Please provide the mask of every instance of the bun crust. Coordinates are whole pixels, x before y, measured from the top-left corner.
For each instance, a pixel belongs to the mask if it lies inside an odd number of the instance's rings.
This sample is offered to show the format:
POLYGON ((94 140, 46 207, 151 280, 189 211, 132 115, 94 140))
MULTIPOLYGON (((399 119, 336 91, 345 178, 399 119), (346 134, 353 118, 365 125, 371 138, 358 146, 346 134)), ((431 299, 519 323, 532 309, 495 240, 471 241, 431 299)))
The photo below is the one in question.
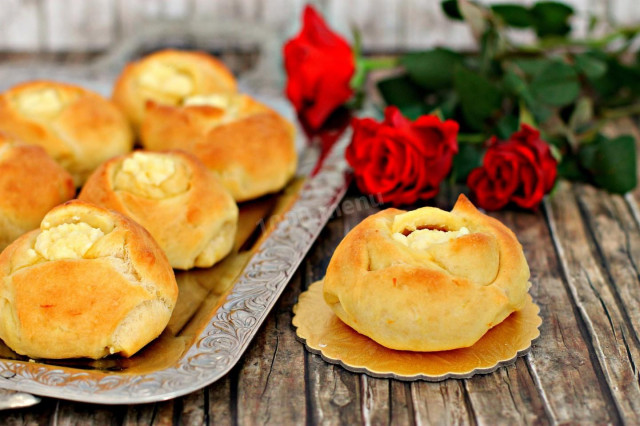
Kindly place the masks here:
POLYGON ((77 86, 49 81, 32 81, 15 86, 0 95, 0 130, 9 136, 27 143, 41 146, 61 165, 73 176, 76 186, 80 186, 91 172, 104 161, 112 157, 130 151, 133 145, 133 135, 125 117, 114 104, 97 94, 77 86))
POLYGON ((178 106, 161 105, 151 102, 147 105, 147 114, 141 130, 141 140, 144 147, 150 150, 181 149, 193 154, 218 175, 237 202, 256 198, 282 189, 294 174, 297 166, 297 156, 295 148, 295 132, 293 126, 276 112, 246 95, 218 95, 210 97, 220 106, 208 104, 198 104, 178 106))
POLYGON ((329 264, 324 281, 324 299, 341 320, 362 334, 391 349, 415 351, 440 351, 472 346, 491 328, 524 306, 529 285, 529 269, 521 247, 513 233, 500 222, 479 212, 462 194, 451 213, 428 207, 407 213, 396 209, 388 209, 367 218, 349 232, 337 248, 329 264), (416 232, 429 235, 414 240, 411 234, 416 232))
MULTIPOLYGON (((131 218, 148 230, 165 252, 172 267, 180 269, 189 269, 194 267, 210 267, 229 253, 233 246, 238 220, 238 209, 232 197, 214 174, 192 155, 178 151, 169 151, 161 153, 148 153, 137 151, 131 154, 115 158, 105 163, 89 178, 78 199, 115 210, 131 218), (124 187, 119 187, 120 181, 118 174, 122 172, 124 162, 141 156, 146 156, 159 161, 168 161, 176 167, 174 174, 184 173, 177 178, 184 182, 177 182, 174 177, 173 187, 159 188, 166 193, 144 194, 135 182, 130 182, 124 187)), ((136 173, 145 173, 145 170, 136 170, 136 173)))
POLYGON ((197 94, 223 92, 233 92, 237 90, 235 78, 226 66, 220 61, 208 54, 203 52, 183 51, 168 49, 156 52, 126 66, 116 82, 112 96, 113 101, 123 110, 137 132, 145 115, 145 109, 147 101, 170 105, 177 105, 181 103, 184 97, 197 94))
POLYGON ((42 219, 51 208, 74 197, 75 189, 71 175, 60 166, 39 146, 29 145, 14 141, 0 133, 0 251, 23 234, 38 227, 42 219))
POLYGON ((164 254, 149 234, 139 225, 118 213, 75 200, 56 207, 45 216, 40 228, 23 235, 0 254, 0 336, 8 346, 18 353, 34 358, 69 358, 86 357, 98 359, 114 352, 129 357, 160 334, 167 324, 176 301, 178 292, 175 276, 164 254), (82 238, 91 235, 91 244, 85 244, 87 240, 82 238), (83 229, 92 231, 83 235, 83 229))

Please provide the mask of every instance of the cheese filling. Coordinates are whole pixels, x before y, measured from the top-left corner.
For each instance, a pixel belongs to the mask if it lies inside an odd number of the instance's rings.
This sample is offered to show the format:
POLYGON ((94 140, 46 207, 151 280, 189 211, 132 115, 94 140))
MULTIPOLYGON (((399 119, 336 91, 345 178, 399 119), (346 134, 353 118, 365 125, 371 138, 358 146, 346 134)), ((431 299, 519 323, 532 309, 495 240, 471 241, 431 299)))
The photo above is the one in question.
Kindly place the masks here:
POLYGON ((150 90, 173 97, 182 98, 192 93, 194 89, 194 85, 192 79, 186 74, 171 66, 160 63, 151 63, 140 76, 138 81, 141 86, 150 90))
POLYGON ((444 231, 436 229, 419 229, 412 232, 406 236, 402 233, 397 232, 392 235, 393 239, 410 248, 416 250, 425 250, 434 245, 444 243, 471 233, 466 227, 462 227, 456 231, 444 231))
POLYGON ((17 100, 18 106, 22 113, 26 115, 46 117, 50 117, 55 115, 60 112, 64 105, 57 91, 53 89, 45 89, 43 90, 36 90, 24 93, 19 96, 17 100))
POLYGON ((188 189, 189 181, 183 166, 169 155, 156 153, 137 152, 123 161, 120 169, 115 176, 114 189, 128 191, 149 198, 162 198, 175 195, 184 192, 188 189))
POLYGON ((185 99, 183 104, 186 106, 211 106, 216 107, 222 109, 227 109, 231 104, 231 99, 227 96, 222 95, 218 94, 211 94, 209 95, 197 95, 188 97, 185 99))
POLYGON ((35 250, 44 258, 48 260, 71 259, 81 259, 94 244, 99 239, 105 235, 101 229, 93 227, 83 222, 78 223, 65 223, 42 231, 36 239, 35 246, 35 250))

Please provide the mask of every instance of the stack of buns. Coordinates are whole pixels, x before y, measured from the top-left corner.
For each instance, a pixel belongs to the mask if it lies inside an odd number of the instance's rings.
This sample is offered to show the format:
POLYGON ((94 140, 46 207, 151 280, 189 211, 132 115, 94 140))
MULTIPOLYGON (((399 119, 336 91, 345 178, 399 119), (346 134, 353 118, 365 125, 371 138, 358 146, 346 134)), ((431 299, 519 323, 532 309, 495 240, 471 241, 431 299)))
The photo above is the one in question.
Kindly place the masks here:
POLYGON ((231 72, 219 61, 206 53, 165 50, 129 64, 116 81, 111 101, 78 86, 50 81, 34 81, 20 84, 0 94, 0 305, 0 338, 16 352, 35 358, 103 357, 111 354, 132 355, 164 331, 178 296, 173 269, 209 268, 232 251, 238 224, 238 203, 281 190, 294 174, 297 162, 292 125, 270 108, 237 91, 237 83, 231 72), (136 138, 146 150, 132 151, 136 138), (79 200, 70 201, 79 187, 79 200))

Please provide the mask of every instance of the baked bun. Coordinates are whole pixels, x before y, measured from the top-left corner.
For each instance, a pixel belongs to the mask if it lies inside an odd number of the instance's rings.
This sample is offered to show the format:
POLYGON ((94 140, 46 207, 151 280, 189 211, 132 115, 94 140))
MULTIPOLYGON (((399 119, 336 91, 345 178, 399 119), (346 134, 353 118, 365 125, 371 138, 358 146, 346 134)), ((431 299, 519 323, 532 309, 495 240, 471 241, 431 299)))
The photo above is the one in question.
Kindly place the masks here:
POLYGON ((195 267, 209 267, 228 254, 233 246, 238 220, 238 209, 232 197, 214 174, 207 170, 201 162, 189 154, 177 151, 157 153, 138 151, 131 154, 115 158, 103 164, 88 180, 78 198, 106 208, 115 210, 131 218, 148 230, 165 252, 172 267, 180 269, 189 269, 195 267))
POLYGON ((34 358, 72 358, 85 357, 97 359, 116 352, 128 358, 161 333, 168 322, 177 298, 178 290, 174 274, 164 254, 152 237, 138 224, 118 213, 75 200, 56 207, 45 216, 39 228, 22 236, 0 254, 0 337, 14 352, 34 358))
POLYGON ((17 85, 0 95, 0 130, 10 136, 26 143, 42 146, 49 154, 73 176, 76 186, 80 186, 91 172, 107 159, 131 151, 133 144, 133 134, 125 117, 114 104, 97 94, 77 86, 49 81, 34 81, 17 85))
POLYGON ((46 154, 43 148, 33 145, 27 145, 13 140, 0 133, 0 251, 23 234, 38 227, 42 219, 51 208, 74 197, 75 189, 71 175, 46 154))
POLYGON ((282 189, 294 174, 297 164, 293 126, 272 109, 244 94, 213 94, 186 98, 183 105, 173 106, 150 102, 147 106, 147 114, 141 130, 141 142, 145 148, 151 150, 182 149, 195 155, 211 170, 216 173, 237 201, 249 200, 282 189))
POLYGON ((498 221, 479 212, 463 194, 450 213, 429 206, 410 212, 388 209, 367 218, 349 232, 337 248, 329 264, 324 281, 324 299, 343 322, 382 345, 391 349, 415 351, 440 351, 472 346, 491 328, 524 306, 529 285, 529 269, 521 247, 513 233, 498 221))
POLYGON ((235 78, 224 64, 212 56, 204 52, 182 51, 169 49, 156 52, 127 65, 119 77, 114 88, 112 98, 126 114, 137 132, 145 115, 145 108, 148 101, 169 105, 180 105, 185 97, 204 93, 233 92, 237 91, 235 78))

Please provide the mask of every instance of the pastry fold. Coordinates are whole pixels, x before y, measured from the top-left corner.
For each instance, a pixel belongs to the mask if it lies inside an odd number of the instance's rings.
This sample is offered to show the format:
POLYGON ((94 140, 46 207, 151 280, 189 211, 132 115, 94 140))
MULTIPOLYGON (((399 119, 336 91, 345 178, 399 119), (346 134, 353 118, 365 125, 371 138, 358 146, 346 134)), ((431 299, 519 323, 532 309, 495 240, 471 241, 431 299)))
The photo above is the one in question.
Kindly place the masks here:
POLYGON ((85 357, 97 359, 117 352, 126 357, 131 356, 160 334, 168 322, 177 298, 178 290, 174 274, 163 252, 150 235, 140 225, 118 213, 75 200, 56 207, 45 216, 39 228, 22 236, 0 254, 0 337, 14 351, 33 358, 72 358, 85 357))
POLYGON ((9 136, 29 144, 39 145, 72 175, 76 186, 81 186, 89 174, 103 162, 109 158, 131 151, 133 144, 133 134, 125 116, 113 103, 97 94, 74 85, 50 81, 32 81, 15 86, 0 95, 0 130, 9 136))
POLYGON ((295 146, 294 126, 272 109, 244 94, 214 94, 189 98, 181 105, 165 105, 149 101, 141 132, 141 140, 144 147, 151 150, 182 149, 195 155, 211 170, 216 173, 237 201, 253 199, 282 189, 294 174, 297 166, 297 156, 295 146))
POLYGON ((179 105, 186 97, 204 93, 233 92, 237 91, 235 77, 222 62, 207 53, 202 52, 167 49, 153 53, 127 65, 119 76, 113 90, 112 99, 125 113, 137 132, 145 116, 147 102, 153 102, 166 105, 179 105))
POLYGON ((210 267, 229 253, 232 248, 237 228, 238 210, 236 203, 217 177, 192 155, 179 151, 155 152, 137 151, 127 155, 114 158, 100 166, 83 187, 78 199, 115 210, 131 218, 148 230, 166 254, 172 267, 180 269, 190 269, 194 267, 210 267))
POLYGON ((74 197, 75 189, 71 175, 53 160, 41 147, 34 145, 28 145, 14 140, 0 133, 0 251, 23 234, 38 227, 42 219, 50 209, 74 197))
POLYGON ((369 217, 350 231, 337 248, 329 264, 324 281, 324 299, 340 319, 360 333, 391 349, 415 351, 440 351, 472 346, 491 328, 504 320, 513 312, 523 307, 529 286, 530 272, 520 244, 514 234, 500 222, 479 212, 465 196, 461 195, 450 213, 429 206, 410 212, 394 209, 388 209, 369 217))

